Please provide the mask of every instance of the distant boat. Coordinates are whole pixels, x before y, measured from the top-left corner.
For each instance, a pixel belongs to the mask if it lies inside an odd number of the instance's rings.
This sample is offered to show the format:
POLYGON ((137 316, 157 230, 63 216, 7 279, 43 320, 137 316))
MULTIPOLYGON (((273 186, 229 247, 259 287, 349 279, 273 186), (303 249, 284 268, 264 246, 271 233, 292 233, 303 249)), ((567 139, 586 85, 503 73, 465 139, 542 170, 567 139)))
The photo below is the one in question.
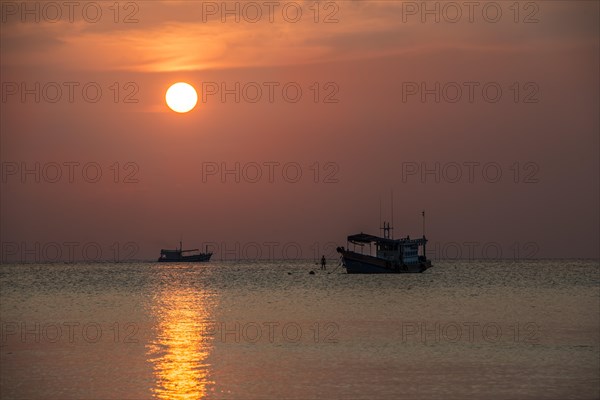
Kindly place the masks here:
POLYGON ((158 262, 205 262, 209 261, 213 253, 208 251, 204 253, 190 254, 183 254, 186 253, 199 252, 199 249, 183 250, 181 240, 179 249, 172 250, 166 249, 161 249, 160 256, 158 259, 158 262))
POLYGON ((412 239, 408 236, 400 239, 392 239, 389 234, 390 226, 384 223, 384 237, 381 237, 363 233, 347 236, 347 246, 352 243, 353 251, 340 246, 336 249, 341 255, 343 265, 348 273, 362 273, 366 274, 379 273, 420 273, 432 267, 431 261, 426 258, 426 237, 412 239), (376 250, 375 255, 371 255, 372 244, 375 244, 376 250), (370 246, 367 252, 363 251, 366 245, 370 246), (356 252, 356 246, 359 246, 360 251, 356 252), (423 249, 420 256, 419 249, 423 249))

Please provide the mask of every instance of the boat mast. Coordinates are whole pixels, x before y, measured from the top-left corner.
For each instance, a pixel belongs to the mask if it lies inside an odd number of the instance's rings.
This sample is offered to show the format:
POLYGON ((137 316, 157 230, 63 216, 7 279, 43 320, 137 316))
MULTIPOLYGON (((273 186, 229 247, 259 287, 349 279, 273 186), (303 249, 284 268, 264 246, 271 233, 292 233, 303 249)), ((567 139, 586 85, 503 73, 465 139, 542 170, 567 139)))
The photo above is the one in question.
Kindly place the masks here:
POLYGON ((425 260, 427 257, 426 252, 426 248, 425 229, 425 210, 422 210, 422 219, 423 245, 423 256, 425 260))
POLYGON ((391 229, 391 233, 391 239, 393 239, 394 219, 394 208, 393 193, 393 189, 391 189, 391 228, 390 227, 388 223, 388 230, 391 229))
POLYGON ((379 223, 380 231, 383 231, 382 220, 382 201, 380 196, 379 201, 379 223))
POLYGON ((381 196, 379 200, 380 204, 379 223, 380 227, 380 229, 383 233, 383 237, 387 239, 393 239, 393 227, 394 221, 393 210, 394 206, 393 201, 393 190, 391 190, 391 226, 389 222, 384 221, 382 225, 382 203, 381 196))
POLYGON ((393 211, 394 207, 393 196, 393 190, 391 190, 391 223, 384 221, 382 224, 382 201, 380 196, 379 203, 380 203, 379 220, 380 229, 383 233, 383 237, 387 239, 393 239, 394 219, 393 211))
POLYGON ((386 239, 390 237, 389 233, 390 227, 389 228, 389 223, 385 221, 382 222, 382 201, 380 196, 379 203, 379 207, 380 205, 379 212, 379 220, 380 230, 382 234, 382 236, 386 239))

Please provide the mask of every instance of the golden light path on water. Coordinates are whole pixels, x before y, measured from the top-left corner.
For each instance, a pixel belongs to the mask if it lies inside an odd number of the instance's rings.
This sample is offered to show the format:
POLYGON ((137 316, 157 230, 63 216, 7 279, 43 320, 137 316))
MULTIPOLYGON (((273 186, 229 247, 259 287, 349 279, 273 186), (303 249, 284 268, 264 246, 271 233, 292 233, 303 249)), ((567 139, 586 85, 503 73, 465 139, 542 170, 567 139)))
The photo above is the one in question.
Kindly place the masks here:
POLYGON ((157 319, 156 332, 153 340, 148 346, 148 360, 151 364, 154 372, 155 382, 152 392, 155 397, 161 399, 200 399, 206 396, 207 386, 214 382, 209 381, 209 366, 206 361, 212 347, 212 338, 208 333, 210 321, 210 312, 212 297, 196 288, 188 288, 168 287, 156 296, 152 309, 157 319))

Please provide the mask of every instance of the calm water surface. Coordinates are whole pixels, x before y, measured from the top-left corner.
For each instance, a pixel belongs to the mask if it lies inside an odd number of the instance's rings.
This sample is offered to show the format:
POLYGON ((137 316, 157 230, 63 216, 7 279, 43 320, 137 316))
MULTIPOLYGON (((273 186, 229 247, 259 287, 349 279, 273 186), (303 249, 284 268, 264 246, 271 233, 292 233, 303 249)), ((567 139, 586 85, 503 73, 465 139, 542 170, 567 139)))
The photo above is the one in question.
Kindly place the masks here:
POLYGON ((591 399, 600 398, 600 275, 597 261, 558 260, 518 262, 439 262, 424 274, 398 275, 346 275, 340 268, 330 273, 319 271, 313 262, 278 262, 182 264, 133 263, 105 264, 0 265, 0 314, 2 333, 0 344, 0 393, 2 399, 188 399, 211 398, 242 399, 306 399, 329 398, 376 399, 447 399, 451 398, 508 399, 591 399))

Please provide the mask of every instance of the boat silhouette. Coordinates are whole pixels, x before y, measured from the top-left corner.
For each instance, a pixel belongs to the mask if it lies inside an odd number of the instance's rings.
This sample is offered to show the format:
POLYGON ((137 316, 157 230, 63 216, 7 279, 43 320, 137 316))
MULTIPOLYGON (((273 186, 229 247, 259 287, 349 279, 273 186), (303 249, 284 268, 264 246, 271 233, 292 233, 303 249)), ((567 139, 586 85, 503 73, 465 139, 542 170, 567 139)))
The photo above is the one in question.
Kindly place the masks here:
MULTIPOLYGON (((339 246, 336 251, 341 254, 342 264, 346 269, 347 273, 421 273, 434 265, 426 257, 426 249, 427 239, 423 231, 422 238, 412 239, 408 236, 398 239, 393 239, 390 234, 391 228, 389 223, 383 223, 383 237, 362 233, 347 236, 347 248, 352 243, 353 251, 339 246), (374 243, 377 251, 372 256, 372 247, 374 243), (366 245, 370 246, 367 253, 363 250, 366 245), (360 251, 356 251, 357 245, 360 251)), ((422 214, 424 220, 425 214, 423 210, 422 214)))
POLYGON ((158 259, 158 262, 205 262, 209 261, 213 253, 206 251, 205 253, 201 253, 199 249, 183 250, 182 243, 180 240, 180 245, 179 249, 172 250, 168 249, 161 249, 160 256, 158 259), (200 252, 195 254, 183 254, 186 253, 191 253, 193 252, 200 252))

